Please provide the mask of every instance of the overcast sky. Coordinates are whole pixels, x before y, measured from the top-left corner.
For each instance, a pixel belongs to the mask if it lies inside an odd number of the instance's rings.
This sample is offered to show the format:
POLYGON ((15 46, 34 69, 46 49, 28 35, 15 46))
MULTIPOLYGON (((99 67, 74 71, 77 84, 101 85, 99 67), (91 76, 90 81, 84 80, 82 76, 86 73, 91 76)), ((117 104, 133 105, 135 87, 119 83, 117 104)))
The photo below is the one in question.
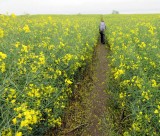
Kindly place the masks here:
POLYGON ((0 14, 6 14, 8 11, 8 14, 14 13, 20 15, 18 14, 23 14, 27 13, 32 14, 75 14, 79 13, 86 14, 107 14, 112 12, 112 10, 116 10, 123 14, 126 13, 160 13, 160 0, 0 0, 0 14))

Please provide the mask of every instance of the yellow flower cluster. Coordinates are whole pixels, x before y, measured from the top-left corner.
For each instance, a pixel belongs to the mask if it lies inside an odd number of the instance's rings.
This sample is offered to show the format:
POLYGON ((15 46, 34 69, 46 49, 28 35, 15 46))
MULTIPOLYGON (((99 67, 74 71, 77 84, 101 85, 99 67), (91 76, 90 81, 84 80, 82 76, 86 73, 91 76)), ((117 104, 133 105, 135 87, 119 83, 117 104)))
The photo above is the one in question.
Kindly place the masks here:
POLYGON ((31 129, 30 125, 35 124, 38 122, 41 116, 40 112, 38 111, 33 110, 32 108, 30 111, 24 102, 20 107, 16 108, 14 108, 14 112, 15 110, 18 115, 14 118, 13 117, 12 121, 14 125, 20 124, 19 126, 20 128, 18 129, 23 129, 21 128, 25 127, 30 130, 32 130, 32 127, 31 129))
POLYGON ((1 61, 7 57, 7 55, 2 52, 0 52, 0 61, 1 61))
POLYGON ((5 135, 9 134, 18 136, 31 134, 37 131, 44 130, 45 133, 50 127, 61 126, 63 113, 66 107, 67 102, 72 93, 72 87, 75 81, 75 78, 78 74, 79 68, 85 67, 87 63, 91 61, 92 58, 93 48, 97 43, 97 17, 87 18, 84 16, 35 16, 31 17, 25 16, 17 16, 13 14, 10 16, 0 16, 0 38, 3 38, 5 33, 5 37, 2 41, 0 55, 0 95, 2 99, 0 99, 1 106, 0 111, 2 111, 3 118, 0 122, 0 129, 5 131, 3 131, 5 135))
POLYGON ((159 88, 160 85, 159 80, 159 69, 160 65, 159 60, 159 52, 158 45, 159 47, 160 29, 158 19, 159 15, 152 16, 146 15, 134 15, 132 16, 121 16, 110 19, 106 17, 106 21, 110 27, 110 29, 108 32, 108 36, 110 47, 112 53, 109 57, 111 62, 111 81, 110 85, 113 90, 111 90, 113 94, 116 98, 119 103, 120 108, 128 112, 128 116, 132 115, 129 120, 131 123, 130 128, 124 130, 124 135, 128 136, 133 135, 151 135, 158 136, 159 123, 160 119, 159 106, 160 97, 159 88), (113 85, 115 88, 114 90, 113 85))
POLYGON ((16 18, 16 14, 12 13, 11 16, 12 18, 16 18))
POLYGON ((3 63, 4 58, 5 60, 7 56, 5 53, 1 52, 0 53, 0 72, 4 73, 6 69, 6 65, 4 61, 3 63))
POLYGON ((117 79, 122 75, 126 72, 125 71, 121 69, 114 70, 116 71, 114 74, 114 78, 117 79))
POLYGON ((28 25, 25 25, 23 28, 23 29, 25 33, 29 33, 30 31, 30 29, 28 25))
POLYGON ((3 38, 4 34, 4 32, 0 27, 0 38, 3 38))

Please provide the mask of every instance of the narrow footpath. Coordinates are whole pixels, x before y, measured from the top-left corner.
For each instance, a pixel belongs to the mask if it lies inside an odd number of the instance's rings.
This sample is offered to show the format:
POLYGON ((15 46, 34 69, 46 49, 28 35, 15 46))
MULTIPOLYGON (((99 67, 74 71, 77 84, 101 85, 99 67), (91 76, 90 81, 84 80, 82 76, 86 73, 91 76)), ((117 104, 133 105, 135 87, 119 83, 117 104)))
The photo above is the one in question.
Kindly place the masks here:
POLYGON ((84 78, 82 82, 77 84, 77 89, 75 90, 76 94, 75 93, 75 98, 71 103, 69 107, 66 111, 64 119, 65 120, 63 126, 57 134, 56 132, 56 136, 109 136, 109 135, 106 131, 108 126, 104 125, 105 119, 107 115, 106 107, 107 105, 108 97, 105 91, 106 91, 106 81, 107 77, 108 65, 107 58, 106 58, 108 51, 105 46, 100 44, 95 49, 95 53, 93 56, 93 61, 92 65, 84 74, 84 78))
POLYGON ((91 106, 89 110, 90 116, 89 114, 89 119, 90 123, 87 128, 84 132, 83 136, 86 136, 86 134, 89 136, 105 136, 105 132, 103 130, 102 123, 105 118, 106 113, 107 99, 107 95, 105 91, 106 91, 106 79, 107 79, 106 75, 107 75, 106 73, 108 69, 108 64, 106 56, 107 54, 107 50, 105 47, 105 45, 98 45, 96 51, 96 63, 93 78, 93 90, 92 90, 88 99, 90 100, 91 106))

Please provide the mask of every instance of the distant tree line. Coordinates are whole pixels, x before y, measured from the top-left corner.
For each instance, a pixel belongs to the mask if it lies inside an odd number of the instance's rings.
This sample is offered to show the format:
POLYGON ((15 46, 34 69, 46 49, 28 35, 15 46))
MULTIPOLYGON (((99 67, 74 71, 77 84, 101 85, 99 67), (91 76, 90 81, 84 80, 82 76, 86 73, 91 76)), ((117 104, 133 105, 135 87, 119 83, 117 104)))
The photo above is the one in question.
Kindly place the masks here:
POLYGON ((112 14, 119 14, 119 11, 114 10, 113 9, 112 14))

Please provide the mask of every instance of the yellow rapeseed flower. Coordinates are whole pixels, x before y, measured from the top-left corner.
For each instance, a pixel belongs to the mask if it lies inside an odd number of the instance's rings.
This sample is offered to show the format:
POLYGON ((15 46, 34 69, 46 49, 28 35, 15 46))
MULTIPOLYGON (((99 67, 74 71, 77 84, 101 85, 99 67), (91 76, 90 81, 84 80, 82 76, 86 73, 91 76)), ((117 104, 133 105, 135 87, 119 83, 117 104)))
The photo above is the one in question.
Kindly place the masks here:
POLYGON ((16 16, 13 12, 11 15, 12 18, 16 18, 16 16))
POLYGON ((22 132, 16 132, 15 136, 22 136, 22 132))
POLYGON ((152 87, 157 87, 157 85, 156 80, 152 79, 154 80, 151 80, 152 84, 152 87))
POLYGON ((39 64, 45 64, 45 58, 46 57, 43 56, 39 57, 39 64))
POLYGON ((69 54, 66 54, 64 57, 65 62, 66 61, 70 61, 73 55, 69 54))
POLYGON ((154 113, 157 114, 159 113, 158 109, 155 109, 154 113))
POLYGON ((157 106, 160 111, 160 105, 157 106))
POLYGON ((149 91, 143 91, 142 94, 143 97, 147 100, 149 100, 149 91))
POLYGON ((133 130, 137 131, 141 131, 140 130, 138 123, 136 123, 136 122, 132 124, 132 126, 133 130))
POLYGON ((4 62, 2 62, 2 64, 0 66, 0 70, 3 74, 6 70, 6 67, 4 62))
POLYGON ((25 120, 21 121, 20 127, 24 127, 28 126, 28 120, 25 120))
POLYGON ((130 133, 125 131, 123 134, 123 136, 132 136, 129 134, 130 133))
POLYGON ((20 42, 16 42, 15 47, 18 48, 20 44, 20 42))
POLYGON ((125 97, 126 97, 126 93, 121 92, 119 95, 119 99, 120 97, 121 99, 125 97))
POLYGON ((141 42, 141 44, 137 45, 141 48, 145 48, 146 46, 145 42, 141 42))
POLYGON ((17 123, 17 119, 15 117, 12 121, 14 125, 17 123))
POLYGON ((41 52, 39 58, 39 63, 40 65, 45 64, 45 54, 44 56, 43 52, 41 52))
POLYGON ((4 32, 0 27, 0 38, 3 38, 4 34, 4 32))
POLYGON ((69 85, 73 83, 71 80, 67 79, 65 79, 65 83, 69 85))
POLYGON ((7 56, 5 53, 1 52, 0 53, 0 60, 1 62, 3 58, 4 60, 7 56))
POLYGON ((22 52, 26 52, 27 54, 28 50, 28 47, 26 45, 22 45, 22 49, 21 50, 22 52))
POLYGON ((30 29, 28 25, 25 25, 23 28, 23 30, 26 32, 24 33, 29 33, 30 31, 30 29))
POLYGON ((12 131, 10 128, 8 129, 2 130, 1 132, 2 136, 13 136, 12 131))
POLYGON ((125 73, 125 71, 121 69, 118 69, 114 74, 115 79, 119 78, 121 75, 125 73))

